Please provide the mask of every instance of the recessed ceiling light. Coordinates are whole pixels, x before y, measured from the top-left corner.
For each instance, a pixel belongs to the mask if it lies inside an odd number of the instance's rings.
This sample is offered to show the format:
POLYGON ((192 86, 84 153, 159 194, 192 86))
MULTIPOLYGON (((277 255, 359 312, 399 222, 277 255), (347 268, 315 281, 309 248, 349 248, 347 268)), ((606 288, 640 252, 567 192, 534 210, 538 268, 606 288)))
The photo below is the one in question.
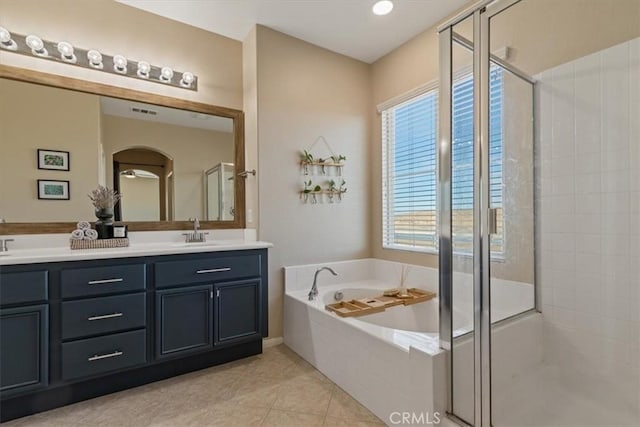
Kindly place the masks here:
POLYGON ((379 15, 385 15, 391 12, 394 6, 391 0, 382 0, 375 3, 372 8, 374 14, 379 15))

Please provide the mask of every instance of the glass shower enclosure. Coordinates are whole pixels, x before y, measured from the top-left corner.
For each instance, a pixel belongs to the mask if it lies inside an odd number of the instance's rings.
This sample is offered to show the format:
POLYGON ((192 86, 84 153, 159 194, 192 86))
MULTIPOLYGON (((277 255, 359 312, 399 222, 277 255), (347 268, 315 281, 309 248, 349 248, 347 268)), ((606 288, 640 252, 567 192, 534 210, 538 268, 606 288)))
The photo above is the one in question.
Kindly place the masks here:
POLYGON ((447 411, 451 418, 463 425, 486 426, 640 426, 640 286, 640 107, 640 3, 623 0, 615 6, 595 0, 480 0, 439 27, 439 151, 440 343, 448 352, 447 411))

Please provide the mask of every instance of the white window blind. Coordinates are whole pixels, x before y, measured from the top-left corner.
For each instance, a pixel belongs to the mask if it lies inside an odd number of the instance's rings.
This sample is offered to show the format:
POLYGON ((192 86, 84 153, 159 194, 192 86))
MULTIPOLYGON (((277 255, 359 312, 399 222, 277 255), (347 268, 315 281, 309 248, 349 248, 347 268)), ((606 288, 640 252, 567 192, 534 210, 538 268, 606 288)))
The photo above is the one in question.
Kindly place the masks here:
POLYGON ((436 157, 437 91, 433 90, 382 112, 383 159, 383 240, 386 247, 429 250, 436 250, 437 241, 436 226, 436 157))
MULTIPOLYGON (((437 90, 433 90, 382 111, 383 169, 383 246, 389 248, 436 252, 438 239, 436 217, 437 195, 437 90)), ((473 78, 468 75, 456 80, 453 89, 453 136, 452 159, 453 237, 454 250, 458 253, 470 253, 472 248, 473 170, 473 78)), ((492 252, 503 253, 504 235, 502 204, 502 76, 500 68, 493 68, 490 89, 490 195, 492 207, 498 208, 498 236, 492 235, 492 252)))

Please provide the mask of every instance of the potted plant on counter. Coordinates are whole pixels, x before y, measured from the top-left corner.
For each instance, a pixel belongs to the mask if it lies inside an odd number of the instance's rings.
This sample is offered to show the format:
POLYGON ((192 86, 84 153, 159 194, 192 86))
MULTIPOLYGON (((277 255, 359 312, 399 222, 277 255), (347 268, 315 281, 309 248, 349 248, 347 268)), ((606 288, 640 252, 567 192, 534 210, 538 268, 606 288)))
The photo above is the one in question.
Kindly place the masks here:
POLYGON ((95 228, 98 233, 98 238, 103 239, 112 237, 113 226, 114 206, 120 201, 121 196, 117 191, 100 185, 88 195, 89 198, 92 202, 95 209, 95 214, 98 219, 95 223, 95 228))

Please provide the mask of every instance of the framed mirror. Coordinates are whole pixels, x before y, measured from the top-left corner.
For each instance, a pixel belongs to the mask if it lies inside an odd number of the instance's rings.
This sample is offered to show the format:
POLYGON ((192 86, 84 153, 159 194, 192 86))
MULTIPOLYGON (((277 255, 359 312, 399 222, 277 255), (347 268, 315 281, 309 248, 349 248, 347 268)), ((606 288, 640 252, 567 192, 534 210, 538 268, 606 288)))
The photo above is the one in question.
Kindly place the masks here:
POLYGON ((190 219, 198 217, 203 228, 245 228, 245 180, 237 174, 244 170, 244 119, 242 111, 157 95, 28 70, 0 65, 0 136, 3 154, 0 158, 0 214, 0 234, 64 233, 73 230, 78 220, 96 221, 88 193, 101 184, 118 190, 123 197, 115 210, 115 220, 127 224, 130 231, 178 230, 192 228, 190 219), (41 193, 61 190, 66 191, 64 198, 41 193))

